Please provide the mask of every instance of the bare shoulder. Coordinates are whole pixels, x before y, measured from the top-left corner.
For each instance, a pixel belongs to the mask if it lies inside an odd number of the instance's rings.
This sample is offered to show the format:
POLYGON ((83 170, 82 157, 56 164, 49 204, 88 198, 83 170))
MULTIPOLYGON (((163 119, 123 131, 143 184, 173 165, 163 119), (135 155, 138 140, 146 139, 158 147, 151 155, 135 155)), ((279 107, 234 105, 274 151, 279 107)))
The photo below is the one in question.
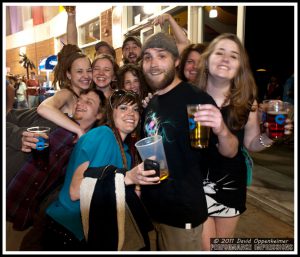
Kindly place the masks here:
POLYGON ((70 90, 63 88, 65 89, 61 89, 57 91, 56 91, 55 95, 59 95, 72 96, 75 94, 71 92, 73 91, 70 91, 70 90))
POLYGON ((60 109, 61 108, 64 106, 67 106, 73 103, 74 95, 72 92, 66 89, 62 89, 58 91, 52 96, 43 101, 41 104, 54 106, 55 107, 60 109))

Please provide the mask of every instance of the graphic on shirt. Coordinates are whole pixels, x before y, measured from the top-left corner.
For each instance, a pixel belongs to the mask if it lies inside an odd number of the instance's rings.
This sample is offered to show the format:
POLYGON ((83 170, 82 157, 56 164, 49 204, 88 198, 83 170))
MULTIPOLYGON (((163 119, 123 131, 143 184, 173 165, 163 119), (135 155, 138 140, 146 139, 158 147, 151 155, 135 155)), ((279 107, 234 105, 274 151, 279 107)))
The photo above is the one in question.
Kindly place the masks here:
POLYGON ((236 216, 240 214, 240 212, 238 209, 231 207, 229 207, 223 204, 219 203, 214 199, 211 197, 207 195, 206 194, 206 199, 208 211, 209 216, 229 217, 231 217, 236 216))
POLYGON ((209 171, 208 174, 206 178, 203 182, 204 192, 207 194, 215 194, 220 190, 237 190, 237 188, 229 187, 224 187, 224 185, 228 185, 235 182, 234 181, 234 180, 229 181, 225 183, 221 181, 223 181, 229 175, 226 175, 222 178, 215 182, 209 180, 211 179, 208 178, 209 174, 209 171))
POLYGON ((173 126, 172 125, 170 121, 161 122, 159 117, 158 116, 155 112, 150 112, 145 118, 145 123, 144 128, 146 136, 148 137, 150 136, 161 135, 164 141, 169 142, 173 141, 169 139, 168 139, 165 131, 164 126, 169 125, 173 126))
POLYGON ((238 189, 233 187, 229 187, 227 186, 235 182, 233 181, 235 180, 227 181, 226 180, 228 174, 223 177, 217 181, 215 182, 211 181, 209 178, 209 170, 206 178, 205 178, 203 182, 203 186, 206 197, 208 212, 210 216, 231 217, 239 214, 239 210, 235 208, 231 207, 227 207, 227 206, 221 203, 218 203, 214 198, 219 191, 222 190, 236 190, 238 189))
POLYGON ((145 122, 145 131, 147 136, 153 136, 158 135, 158 133, 160 129, 160 123, 159 118, 157 118, 155 113, 149 113, 149 115, 147 115, 145 122))

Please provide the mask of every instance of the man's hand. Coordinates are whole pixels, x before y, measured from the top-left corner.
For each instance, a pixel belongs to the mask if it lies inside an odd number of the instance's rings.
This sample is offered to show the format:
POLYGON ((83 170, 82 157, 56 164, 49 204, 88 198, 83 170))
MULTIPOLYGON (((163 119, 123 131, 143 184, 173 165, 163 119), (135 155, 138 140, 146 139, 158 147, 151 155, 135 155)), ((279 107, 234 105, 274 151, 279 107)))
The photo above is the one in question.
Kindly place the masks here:
MULTIPOLYGON (((32 151, 32 149, 36 149, 36 144, 39 140, 35 137, 38 135, 36 135, 33 133, 25 131, 23 131, 22 134, 22 144, 21 151, 26 152, 28 152, 27 153, 32 151)), ((38 136, 43 136, 43 137, 48 138, 47 135, 43 134, 38 136)))

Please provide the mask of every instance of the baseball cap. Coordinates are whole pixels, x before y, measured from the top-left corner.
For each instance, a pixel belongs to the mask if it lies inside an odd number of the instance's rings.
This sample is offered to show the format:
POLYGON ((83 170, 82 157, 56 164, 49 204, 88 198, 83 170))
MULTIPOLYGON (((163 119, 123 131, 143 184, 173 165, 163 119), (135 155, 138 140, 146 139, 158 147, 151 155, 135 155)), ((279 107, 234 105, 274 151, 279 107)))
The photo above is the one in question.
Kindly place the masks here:
POLYGON ((116 54, 115 50, 110 44, 105 41, 102 41, 98 42, 95 46, 95 51, 97 52, 100 47, 104 46, 108 48, 110 52, 110 53, 113 57, 114 59, 116 58, 116 54))
POLYGON ((124 48, 125 44, 129 41, 134 41, 141 49, 142 45, 141 42, 139 38, 135 36, 128 36, 128 38, 127 36, 123 42, 122 49, 124 48))

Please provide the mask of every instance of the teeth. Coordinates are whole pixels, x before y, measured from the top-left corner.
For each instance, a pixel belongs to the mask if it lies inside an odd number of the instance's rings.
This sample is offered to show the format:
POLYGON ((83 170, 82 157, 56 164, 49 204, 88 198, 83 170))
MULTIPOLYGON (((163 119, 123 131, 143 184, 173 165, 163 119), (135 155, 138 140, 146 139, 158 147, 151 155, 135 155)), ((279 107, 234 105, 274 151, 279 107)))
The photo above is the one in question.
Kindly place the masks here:
POLYGON ((149 74, 154 75, 160 75, 162 73, 160 72, 152 72, 149 74))
POLYGON ((228 70, 230 69, 226 66, 219 66, 219 69, 228 70))
POLYGON ((132 123, 134 123, 134 120, 125 120, 125 122, 132 123))

